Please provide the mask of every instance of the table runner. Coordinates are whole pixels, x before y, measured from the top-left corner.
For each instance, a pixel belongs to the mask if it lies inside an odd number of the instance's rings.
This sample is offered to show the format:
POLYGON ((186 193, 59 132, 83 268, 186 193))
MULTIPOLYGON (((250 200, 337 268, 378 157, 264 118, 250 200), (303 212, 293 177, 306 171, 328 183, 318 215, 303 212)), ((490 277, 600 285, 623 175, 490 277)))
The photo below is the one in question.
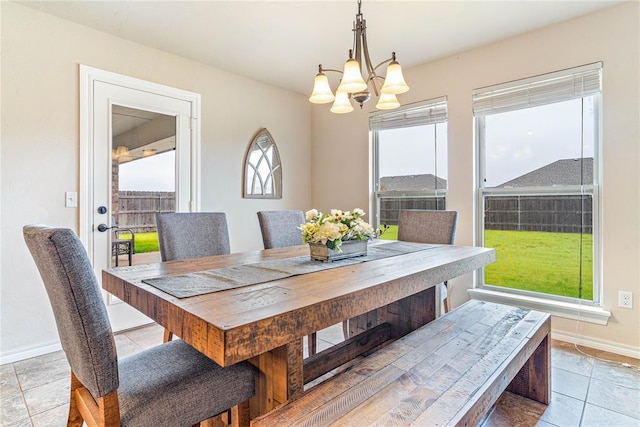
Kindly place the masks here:
POLYGON ((185 274, 147 279, 141 281, 178 298, 185 298, 215 292, 264 283, 289 277, 390 257, 429 249, 441 246, 437 245, 395 241, 393 242, 369 245, 367 255, 328 262, 312 261, 309 255, 289 258, 269 260, 260 262, 185 274))

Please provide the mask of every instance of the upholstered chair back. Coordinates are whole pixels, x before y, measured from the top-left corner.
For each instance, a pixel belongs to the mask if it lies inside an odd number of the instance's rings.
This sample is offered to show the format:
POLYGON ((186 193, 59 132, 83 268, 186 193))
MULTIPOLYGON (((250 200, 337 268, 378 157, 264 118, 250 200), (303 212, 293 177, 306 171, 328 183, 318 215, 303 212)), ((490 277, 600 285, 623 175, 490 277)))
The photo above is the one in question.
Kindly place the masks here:
POLYGON ((399 214, 398 229, 398 240, 411 242, 435 244, 454 244, 458 213, 457 211, 435 210, 400 210, 399 214))
POLYGON ((226 214, 218 212, 191 213, 173 213, 157 214, 156 219, 158 238, 162 261, 169 261, 225 254, 230 254, 230 242, 226 214))
POLYGON ((305 223, 305 216, 301 210, 281 210, 279 211, 261 211, 257 212, 263 240, 264 248, 267 249, 291 246, 299 245, 303 244, 300 230, 298 228, 300 225, 305 223))
POLYGON ((117 353, 112 331, 101 292, 86 251, 76 234, 71 229, 31 225, 23 228, 24 238, 43 280, 53 311, 62 346, 72 370, 76 376, 95 398, 102 397, 117 389, 119 385, 117 353))

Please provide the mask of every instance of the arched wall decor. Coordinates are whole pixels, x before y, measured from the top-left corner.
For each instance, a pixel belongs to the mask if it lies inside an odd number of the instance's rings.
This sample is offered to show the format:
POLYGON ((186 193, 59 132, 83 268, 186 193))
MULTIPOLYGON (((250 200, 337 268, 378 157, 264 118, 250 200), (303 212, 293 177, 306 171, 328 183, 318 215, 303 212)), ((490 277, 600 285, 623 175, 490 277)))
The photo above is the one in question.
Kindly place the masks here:
POLYGON ((278 199, 282 198, 282 173, 280 157, 275 141, 266 128, 261 128, 252 139, 248 147, 245 158, 244 167, 243 198, 257 198, 278 199))

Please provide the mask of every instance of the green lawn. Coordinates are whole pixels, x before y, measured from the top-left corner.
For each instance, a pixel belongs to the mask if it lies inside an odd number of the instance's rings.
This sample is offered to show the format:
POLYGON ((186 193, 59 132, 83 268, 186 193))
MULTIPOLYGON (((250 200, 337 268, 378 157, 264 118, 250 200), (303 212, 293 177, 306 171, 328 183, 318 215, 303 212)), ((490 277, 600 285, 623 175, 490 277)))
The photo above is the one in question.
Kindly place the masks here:
MULTIPOLYGON (((579 283, 580 273, 580 233, 556 233, 542 232, 486 230, 485 235, 485 246, 495 248, 497 261, 485 268, 485 283, 493 285, 589 300, 593 300, 592 234, 583 235, 583 246, 584 262, 582 268, 582 292, 580 296, 579 283)), ((397 226, 390 226, 380 238, 392 240, 397 239, 397 226)))
POLYGON ((391 225, 386 229, 384 230, 382 235, 380 237, 381 240, 397 240, 397 237, 398 229, 397 225, 391 225))
MULTIPOLYGON (((157 236, 157 232, 135 232, 135 253, 155 252, 159 251, 159 246, 157 236)), ((131 237, 126 233, 121 233, 121 237, 126 239, 131 237)))
POLYGON ((580 233, 557 233, 543 232, 486 230, 485 235, 485 246, 496 248, 497 262, 485 268, 485 283, 489 284, 590 300, 593 298, 592 234, 582 235, 583 243, 582 253, 584 261, 581 273, 580 260, 580 233), (580 295, 579 284, 582 275, 582 292, 580 295))

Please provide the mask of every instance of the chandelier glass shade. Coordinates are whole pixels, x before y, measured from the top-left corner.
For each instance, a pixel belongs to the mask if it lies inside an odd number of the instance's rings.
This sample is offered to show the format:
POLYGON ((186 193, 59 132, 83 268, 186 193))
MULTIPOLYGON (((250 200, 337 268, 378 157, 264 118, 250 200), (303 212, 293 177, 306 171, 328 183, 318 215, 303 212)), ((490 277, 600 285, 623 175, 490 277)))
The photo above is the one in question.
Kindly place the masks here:
POLYGON ((349 93, 339 89, 336 93, 335 100, 330 110, 332 112, 338 114, 349 113, 354 109, 349 99, 349 93))
POLYGON ((386 110, 398 108, 400 104, 395 95, 396 94, 391 94, 381 93, 377 105, 376 103, 376 108, 382 110, 386 110))
POLYGON ((328 103, 334 101, 335 97, 331 91, 328 79, 326 75, 320 71, 315 78, 313 91, 309 99, 310 102, 319 104, 328 103))
POLYGON ((334 69, 324 69, 320 63, 319 71, 315 78, 312 94, 309 98, 310 102, 320 104, 335 102, 329 111, 336 113, 346 113, 354 111, 350 99, 354 100, 362 107, 371 97, 370 87, 379 100, 375 107, 379 109, 392 109, 401 106, 395 95, 407 92, 409 88, 403 77, 401 66, 396 60, 395 52, 392 53, 391 57, 374 67, 371 62, 367 44, 366 29, 366 22, 361 12, 361 0, 358 0, 358 11, 354 25, 354 46, 349 51, 349 56, 342 71, 334 69), (337 72, 342 74, 341 80, 334 96, 325 71, 337 72), (386 77, 378 75, 376 70, 387 63, 386 77), (362 68, 367 72, 366 81, 363 77, 362 68))

